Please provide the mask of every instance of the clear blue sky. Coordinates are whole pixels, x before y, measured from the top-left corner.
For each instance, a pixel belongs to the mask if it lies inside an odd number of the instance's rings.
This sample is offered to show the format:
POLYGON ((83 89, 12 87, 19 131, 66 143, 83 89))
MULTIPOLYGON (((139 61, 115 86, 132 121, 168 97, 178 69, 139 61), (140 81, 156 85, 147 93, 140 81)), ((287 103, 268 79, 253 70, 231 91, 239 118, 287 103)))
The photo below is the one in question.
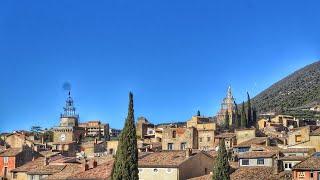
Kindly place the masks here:
POLYGON ((211 116, 216 114, 222 99, 225 95, 228 85, 232 85, 237 102, 244 100, 247 89, 254 96, 273 83, 303 66, 318 60, 320 55, 320 4, 318 0, 311 1, 277 0, 207 0, 199 1, 145 0, 131 1, 127 0, 87 1, 72 0, 62 1, 22 1, 2 0, 0 6, 0 132, 18 129, 28 129, 33 125, 51 127, 58 124, 66 94, 61 85, 66 81, 71 82, 76 106, 82 121, 97 119, 110 123, 111 127, 122 128, 127 111, 128 91, 134 91, 136 117, 143 115, 155 123, 174 121, 183 121, 191 117, 199 108, 203 115, 211 116))

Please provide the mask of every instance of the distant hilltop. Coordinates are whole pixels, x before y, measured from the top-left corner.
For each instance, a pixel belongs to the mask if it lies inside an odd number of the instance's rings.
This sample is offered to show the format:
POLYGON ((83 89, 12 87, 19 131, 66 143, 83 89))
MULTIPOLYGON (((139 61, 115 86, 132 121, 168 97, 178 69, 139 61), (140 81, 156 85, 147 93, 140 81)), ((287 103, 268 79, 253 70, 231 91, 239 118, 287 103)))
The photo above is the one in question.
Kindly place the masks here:
POLYGON ((317 107, 320 103, 320 61, 317 61, 298 70, 281 80, 271 86, 253 98, 254 105, 255 105, 260 113, 273 112, 288 112, 292 114, 297 114, 297 111, 305 111, 317 111, 317 107))

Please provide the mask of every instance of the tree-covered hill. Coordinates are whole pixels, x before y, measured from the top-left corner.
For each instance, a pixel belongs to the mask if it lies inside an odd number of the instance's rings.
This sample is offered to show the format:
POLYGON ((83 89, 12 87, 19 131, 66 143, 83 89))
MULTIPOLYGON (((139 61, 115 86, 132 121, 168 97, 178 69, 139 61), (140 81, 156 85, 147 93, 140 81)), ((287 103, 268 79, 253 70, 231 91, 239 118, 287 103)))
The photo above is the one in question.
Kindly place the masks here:
POLYGON ((301 69, 295 72, 274 84, 253 98, 254 105, 256 106, 259 112, 271 112, 269 111, 277 112, 290 111, 293 109, 299 109, 303 107, 305 108, 311 105, 318 104, 320 103, 320 61, 315 62, 315 63, 308 65, 301 69))

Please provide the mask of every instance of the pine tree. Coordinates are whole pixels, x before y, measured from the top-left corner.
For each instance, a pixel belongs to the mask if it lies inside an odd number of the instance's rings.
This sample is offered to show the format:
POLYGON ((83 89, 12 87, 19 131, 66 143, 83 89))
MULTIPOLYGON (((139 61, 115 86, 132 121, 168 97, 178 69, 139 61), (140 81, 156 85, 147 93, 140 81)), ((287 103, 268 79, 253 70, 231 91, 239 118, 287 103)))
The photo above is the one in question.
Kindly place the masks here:
POLYGON ((197 116, 201 116, 200 111, 199 109, 197 112, 197 116))
POLYGON ((134 120, 133 97, 133 95, 130 91, 129 96, 129 104, 128 113, 123 131, 121 132, 119 140, 118 148, 115 159, 114 166, 112 174, 112 180, 122 180, 124 179, 137 180, 139 179, 138 174, 138 152, 137 145, 136 132, 134 120))
POLYGON ((248 125, 249 127, 253 125, 252 118, 252 112, 251 101, 249 93, 247 91, 247 103, 248 107, 247 105, 247 111, 248 125))
POLYGON ((227 109, 225 113, 225 118, 224 127, 225 129, 229 129, 229 114, 227 109))
POLYGON ((218 155, 215 161, 213 169, 213 173, 212 180, 229 180, 230 178, 229 174, 230 170, 230 166, 228 160, 228 154, 225 146, 225 142, 223 138, 219 143, 219 146, 218 155))
POLYGON ((245 110, 245 106, 243 101, 242 105, 241 118, 241 126, 242 128, 246 128, 247 126, 247 120, 245 110))
POLYGON ((234 124, 236 128, 240 128, 241 124, 241 122, 239 118, 239 113, 238 106, 234 100, 235 110, 235 116, 234 120, 235 118, 235 123, 234 124))

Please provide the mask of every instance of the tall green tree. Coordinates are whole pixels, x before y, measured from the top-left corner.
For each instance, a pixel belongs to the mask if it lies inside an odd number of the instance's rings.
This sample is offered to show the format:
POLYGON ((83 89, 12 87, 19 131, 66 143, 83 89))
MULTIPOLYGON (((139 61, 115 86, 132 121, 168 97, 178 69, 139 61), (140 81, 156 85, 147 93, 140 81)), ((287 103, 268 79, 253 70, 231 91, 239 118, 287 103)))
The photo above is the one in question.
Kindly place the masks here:
POLYGON ((253 125, 256 125, 257 119, 257 111, 255 107, 253 107, 252 113, 253 125))
POLYGON ((236 128, 240 128, 241 124, 241 122, 239 118, 239 111, 238 106, 234 100, 235 110, 235 115, 234 122, 235 120, 234 124, 236 128))
POLYGON ((224 127, 225 129, 229 129, 229 114, 227 109, 225 113, 225 118, 224 127))
POLYGON ((252 109, 250 96, 248 92, 247 93, 247 113, 248 125, 249 127, 253 125, 252 116, 252 109))
POLYGON ((197 116, 201 116, 200 110, 197 111, 197 116))
POLYGON ((225 142, 223 138, 219 143, 219 145, 218 154, 216 159, 214 163, 213 169, 213 173, 212 180, 229 180, 230 178, 230 166, 228 160, 228 154, 225 146, 225 142))
POLYGON ((246 128, 247 126, 247 121, 245 109, 245 105, 243 101, 242 105, 241 116, 241 126, 242 128, 246 128))
POLYGON ((129 96, 129 105, 127 119, 126 117, 125 125, 120 135, 119 139, 118 150, 117 149, 112 176, 112 180, 124 180, 122 179, 131 180, 137 180, 139 179, 138 174, 138 150, 137 145, 136 130, 134 120, 133 96, 133 95, 130 91, 129 96))

